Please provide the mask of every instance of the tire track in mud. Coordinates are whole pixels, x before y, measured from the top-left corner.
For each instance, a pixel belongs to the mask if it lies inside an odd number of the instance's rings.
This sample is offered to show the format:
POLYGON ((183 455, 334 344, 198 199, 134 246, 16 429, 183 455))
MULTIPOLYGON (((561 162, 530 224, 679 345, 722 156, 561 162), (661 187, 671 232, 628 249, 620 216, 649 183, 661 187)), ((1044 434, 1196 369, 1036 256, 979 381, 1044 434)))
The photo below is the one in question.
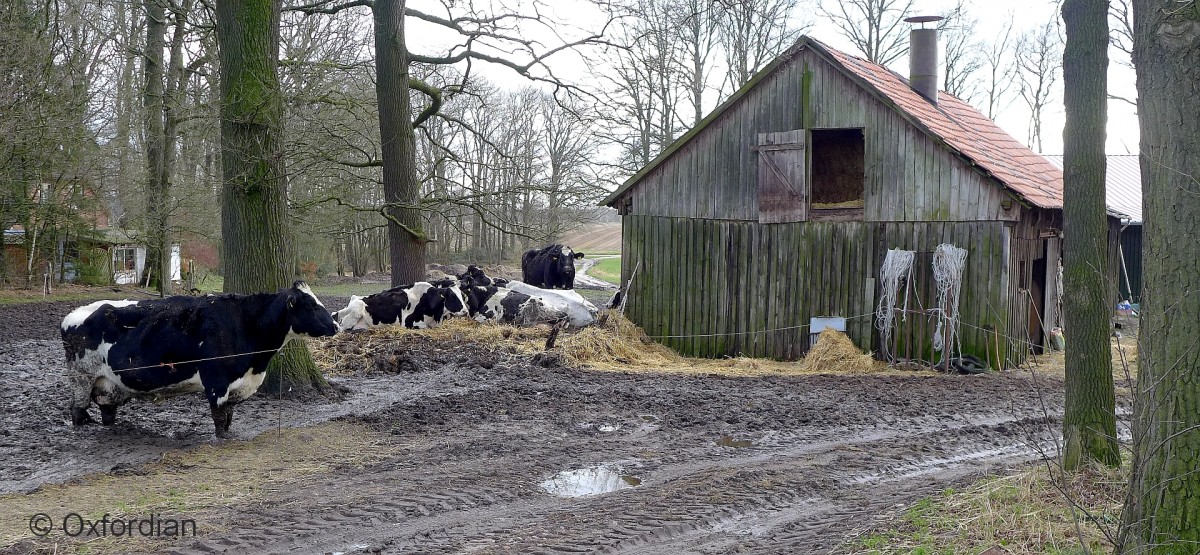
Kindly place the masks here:
POLYGON ((256 510, 252 519, 271 523, 271 527, 235 529, 227 536, 176 551, 181 554, 224 552, 345 551, 447 553, 467 552, 540 553, 723 553, 727 552, 786 553, 831 550, 848 534, 847 522, 863 524, 865 519, 967 479, 994 465, 1024 462, 1038 457, 1035 447, 1012 441, 1011 428, 1041 429, 1048 422, 1042 417, 1019 418, 990 415, 962 419, 949 429, 928 427, 928 418, 901 422, 900 428, 837 441, 796 443, 795 437, 728 455, 729 449, 703 447, 686 450, 686 461, 662 464, 644 474, 641 487, 590 497, 565 499, 547 495, 516 476, 497 475, 463 487, 426 489, 463 469, 480 467, 480 460, 451 465, 446 474, 430 473, 424 485, 391 492, 372 491, 369 482, 399 482, 394 475, 343 483, 338 489, 347 495, 316 514, 310 505, 288 510, 256 510), (915 458, 908 449, 915 444, 928 446, 929 453, 915 458), (288 534, 270 534, 275 527, 289 530, 288 534))

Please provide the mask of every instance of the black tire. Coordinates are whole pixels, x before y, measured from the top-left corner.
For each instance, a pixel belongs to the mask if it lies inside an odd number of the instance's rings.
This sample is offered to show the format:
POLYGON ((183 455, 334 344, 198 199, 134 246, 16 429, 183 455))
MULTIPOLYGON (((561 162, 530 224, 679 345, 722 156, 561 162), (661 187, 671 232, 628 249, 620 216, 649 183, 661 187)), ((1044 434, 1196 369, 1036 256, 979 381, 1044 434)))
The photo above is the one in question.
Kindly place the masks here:
POLYGON ((988 365, 979 358, 972 355, 965 355, 959 358, 955 358, 951 360, 952 365, 961 373, 966 374, 982 374, 990 371, 988 365))

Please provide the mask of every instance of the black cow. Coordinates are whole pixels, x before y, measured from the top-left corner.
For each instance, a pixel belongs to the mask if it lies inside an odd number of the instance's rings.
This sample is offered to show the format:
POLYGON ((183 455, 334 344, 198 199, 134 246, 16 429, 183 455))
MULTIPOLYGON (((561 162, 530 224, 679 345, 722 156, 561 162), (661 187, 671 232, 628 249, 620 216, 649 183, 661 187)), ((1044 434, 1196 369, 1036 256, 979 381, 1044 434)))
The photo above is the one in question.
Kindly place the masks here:
POLYGON ((337 329, 329 313, 303 281, 279 292, 248 295, 181 296, 141 301, 98 301, 72 311, 62 322, 61 331, 72 387, 71 417, 75 426, 93 422, 87 411, 93 401, 100 407, 102 424, 113 424, 118 407, 134 397, 162 398, 188 392, 203 392, 209 402, 217 437, 228 438, 234 405, 255 393, 263 381, 270 358, 291 338, 305 335, 317 337, 334 335, 337 329))
POLYGON ((558 321, 566 318, 566 313, 551 306, 542 300, 524 293, 494 286, 471 286, 464 283, 462 290, 467 303, 470 316, 478 321, 494 320, 519 326, 558 321))
POLYGON ((574 260, 583 258, 585 253, 572 251, 569 247, 559 244, 555 244, 541 249, 532 249, 525 252, 522 257, 522 265, 523 281, 527 284, 537 287, 548 289, 573 289, 575 275, 574 260))
POLYGON ((464 285, 485 287, 494 285, 500 287, 506 286, 508 280, 501 278, 492 278, 486 275, 482 269, 475 265, 469 265, 466 272, 457 276, 460 282, 465 282, 464 285))
POLYGON ((419 282, 394 288, 364 297, 352 296, 348 306, 332 314, 340 331, 361 330, 380 325, 402 324, 408 328, 436 328, 446 316, 467 314, 466 306, 458 287, 459 283, 448 278, 437 282, 419 282))

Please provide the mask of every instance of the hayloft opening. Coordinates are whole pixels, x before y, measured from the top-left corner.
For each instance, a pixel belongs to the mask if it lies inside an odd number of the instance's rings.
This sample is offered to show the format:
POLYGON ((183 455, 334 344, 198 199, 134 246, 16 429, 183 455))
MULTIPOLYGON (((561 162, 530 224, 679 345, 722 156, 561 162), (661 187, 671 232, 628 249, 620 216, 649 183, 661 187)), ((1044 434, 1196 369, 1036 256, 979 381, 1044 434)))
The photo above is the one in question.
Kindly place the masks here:
POLYGON ((811 133, 811 182, 812 208, 816 210, 829 209, 860 209, 864 207, 865 157, 864 135, 862 129, 813 129, 811 133))

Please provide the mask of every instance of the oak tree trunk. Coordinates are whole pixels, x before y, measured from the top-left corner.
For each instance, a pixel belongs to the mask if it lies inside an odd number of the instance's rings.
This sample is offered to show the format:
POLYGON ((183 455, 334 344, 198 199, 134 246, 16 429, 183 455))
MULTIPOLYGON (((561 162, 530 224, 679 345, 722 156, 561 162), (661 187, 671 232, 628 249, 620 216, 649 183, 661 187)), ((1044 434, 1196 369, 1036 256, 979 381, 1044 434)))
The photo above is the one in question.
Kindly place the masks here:
POLYGON ((376 86, 382 147, 384 199, 387 204, 389 251, 393 286, 424 280, 427 237, 424 230, 421 211, 415 207, 420 203, 420 183, 416 175, 415 144, 409 90, 409 70, 404 35, 404 0, 377 0, 373 7, 377 73, 376 86))
POLYGON ((169 183, 166 158, 168 148, 164 125, 164 71, 163 67, 166 25, 165 0, 145 0, 144 5, 147 20, 146 25, 147 31, 144 55, 144 91, 143 98, 147 163, 146 188, 146 222, 145 237, 147 248, 145 269, 150 275, 150 281, 162 295, 170 295, 170 241, 168 226, 169 183))
POLYGON ((1062 9, 1067 38, 1063 56, 1066 121, 1064 131, 1064 319, 1071 341, 1066 353, 1066 401, 1063 428, 1063 468, 1073 470, 1088 459, 1110 466, 1120 464, 1115 425, 1115 397, 1110 346, 1110 315, 1113 308, 1108 293, 1107 219, 1105 201, 1105 152, 1107 50, 1108 44, 1107 1, 1085 0, 1065 0, 1062 9))
MULTIPOLYGON (((290 285, 292 264, 290 231, 287 218, 286 183, 281 144, 283 108, 277 66, 279 44, 280 0, 220 0, 216 6, 220 66, 222 194, 222 253, 225 271, 224 291, 231 293, 273 292, 290 285)), ((273 357, 262 389, 269 393, 289 390, 325 389, 328 385, 313 362, 304 341, 293 341, 273 357)))
POLYGON ((1200 75, 1200 3, 1171 0, 1134 0, 1134 61, 1136 65, 1144 223, 1143 290, 1139 343, 1139 374, 1134 404, 1133 447, 1134 454, 1130 488, 1125 505, 1122 553, 1195 553, 1200 545, 1200 415, 1200 302, 1196 298, 1200 285, 1200 75))

